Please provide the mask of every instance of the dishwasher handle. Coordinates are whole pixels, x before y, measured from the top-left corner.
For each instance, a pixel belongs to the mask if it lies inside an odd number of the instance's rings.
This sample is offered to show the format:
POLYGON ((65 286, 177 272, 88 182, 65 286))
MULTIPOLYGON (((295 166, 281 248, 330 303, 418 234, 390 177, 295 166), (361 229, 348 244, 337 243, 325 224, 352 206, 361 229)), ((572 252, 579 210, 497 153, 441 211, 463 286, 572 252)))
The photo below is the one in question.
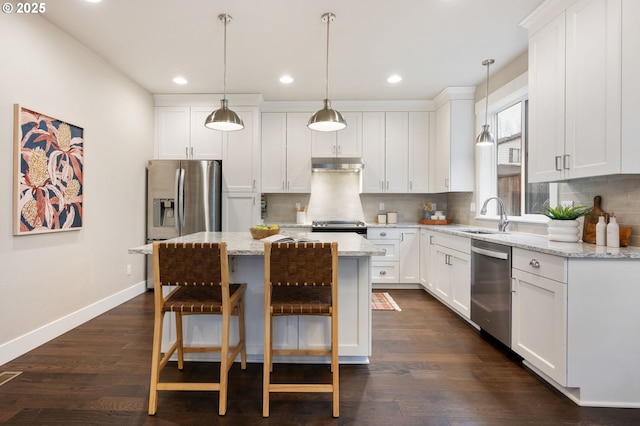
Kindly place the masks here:
POLYGON ((504 252, 500 252, 486 249, 477 247, 471 247, 471 251, 475 253, 479 254, 498 259, 508 260, 509 258, 509 254, 504 252))

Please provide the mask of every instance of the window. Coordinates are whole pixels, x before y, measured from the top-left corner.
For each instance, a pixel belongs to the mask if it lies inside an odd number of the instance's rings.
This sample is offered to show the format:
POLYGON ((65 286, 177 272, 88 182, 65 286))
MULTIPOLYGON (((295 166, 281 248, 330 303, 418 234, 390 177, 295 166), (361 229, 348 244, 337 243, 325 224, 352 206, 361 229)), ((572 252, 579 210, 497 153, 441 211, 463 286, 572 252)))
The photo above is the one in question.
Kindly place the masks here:
MULTIPOLYGON (((527 183, 527 126, 527 100, 526 85, 513 93, 506 93, 505 89, 499 89, 490 96, 489 109, 489 123, 493 131, 496 142, 493 146, 478 148, 476 157, 478 183, 477 187, 478 203, 482 203, 488 198, 496 195, 502 199, 507 213, 511 220, 530 221, 538 222, 543 218, 538 214, 546 203, 554 204, 557 199, 557 184, 541 183, 527 183), (494 95, 502 95, 500 100, 491 102, 494 95)), ((489 203, 488 208, 489 216, 498 214, 497 203, 489 203)), ((484 116, 484 111, 478 111, 478 117, 484 116)))
POLYGON ((497 194, 503 201, 508 212, 513 216, 521 216, 525 214, 535 214, 543 210, 544 203, 549 201, 549 183, 533 184, 528 184, 526 178, 526 162, 522 155, 526 150, 526 126, 527 101, 521 100, 495 113, 497 140, 497 194))

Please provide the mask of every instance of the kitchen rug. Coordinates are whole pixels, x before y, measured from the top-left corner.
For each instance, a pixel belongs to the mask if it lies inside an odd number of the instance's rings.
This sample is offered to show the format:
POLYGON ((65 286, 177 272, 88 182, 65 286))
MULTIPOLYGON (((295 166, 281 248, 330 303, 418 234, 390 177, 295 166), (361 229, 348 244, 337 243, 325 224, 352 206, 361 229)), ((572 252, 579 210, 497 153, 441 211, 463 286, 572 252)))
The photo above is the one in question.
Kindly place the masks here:
POLYGON ((372 295, 371 304, 372 310, 394 311, 401 311, 401 309, 390 295, 386 292, 373 292, 372 295))

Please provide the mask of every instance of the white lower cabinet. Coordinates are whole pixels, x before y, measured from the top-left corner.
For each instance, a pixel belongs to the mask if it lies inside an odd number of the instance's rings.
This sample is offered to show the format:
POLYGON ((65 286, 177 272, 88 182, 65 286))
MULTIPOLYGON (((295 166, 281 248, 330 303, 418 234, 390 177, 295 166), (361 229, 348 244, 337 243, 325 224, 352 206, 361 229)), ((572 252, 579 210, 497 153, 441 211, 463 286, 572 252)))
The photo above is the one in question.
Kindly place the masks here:
POLYGON ((427 284, 425 288, 431 293, 466 319, 470 319, 470 297, 471 281, 470 258, 470 239, 466 237, 453 236, 435 232, 430 235, 425 234, 428 238, 428 242, 424 244, 425 250, 429 252, 428 263, 425 267, 429 270, 424 273, 427 284))
POLYGON ((566 259, 555 256, 513 248, 512 289, 512 349, 545 374, 562 386, 566 386, 567 380, 567 300, 566 259))
POLYGON ((421 286, 425 289, 431 291, 433 290, 433 271, 431 259, 431 250, 432 244, 433 232, 421 228, 419 237, 420 251, 420 261, 419 272, 420 276, 419 281, 421 286))
POLYGON ((385 255, 372 257, 372 282, 376 288, 397 288, 402 287, 415 288, 420 278, 420 242, 417 228, 370 228, 366 238, 385 251, 385 255))
POLYGON ((254 226, 260 222, 260 195, 256 193, 242 192, 235 193, 222 193, 222 232, 241 232, 248 231, 250 227, 254 226))

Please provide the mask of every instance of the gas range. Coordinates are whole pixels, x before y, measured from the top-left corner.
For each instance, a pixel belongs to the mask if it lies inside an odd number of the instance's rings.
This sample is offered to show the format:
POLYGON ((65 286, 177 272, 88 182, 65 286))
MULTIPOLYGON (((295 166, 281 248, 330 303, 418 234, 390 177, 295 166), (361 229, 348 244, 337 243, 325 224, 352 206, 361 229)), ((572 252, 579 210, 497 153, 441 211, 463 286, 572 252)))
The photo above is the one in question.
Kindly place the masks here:
POLYGON ((364 222, 356 220, 312 220, 312 232, 352 232, 360 234, 367 234, 367 227, 364 222))

